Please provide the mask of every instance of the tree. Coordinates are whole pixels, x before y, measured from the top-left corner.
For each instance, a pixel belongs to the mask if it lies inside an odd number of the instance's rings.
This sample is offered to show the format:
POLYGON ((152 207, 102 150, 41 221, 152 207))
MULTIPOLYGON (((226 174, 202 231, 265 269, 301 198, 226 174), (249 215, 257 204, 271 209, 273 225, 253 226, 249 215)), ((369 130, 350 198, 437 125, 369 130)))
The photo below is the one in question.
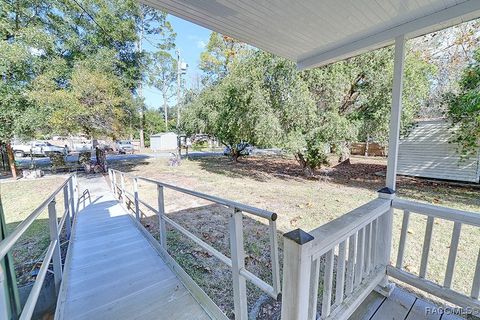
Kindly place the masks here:
MULTIPOLYGON (((163 12, 146 5, 140 4, 139 13, 136 24, 138 37, 137 48, 138 53, 143 57, 147 57, 146 61, 141 65, 142 73, 141 78, 138 84, 137 93, 139 97, 143 98, 143 81, 149 78, 149 61, 148 56, 143 50, 142 41, 148 36, 155 36, 156 46, 157 50, 167 51, 173 48, 176 35, 173 31, 173 27, 167 19, 167 14, 163 12)), ((139 116, 140 117, 139 128, 140 147, 144 148, 144 131, 145 117, 144 113, 145 109, 145 105, 142 101, 140 105, 139 116)))
POLYGON ((215 32, 212 32, 205 50, 200 56, 200 63, 199 68, 204 72, 204 76, 202 80, 205 86, 206 85, 217 83, 227 75, 236 61, 237 61, 246 55, 249 50, 246 44, 239 42, 232 38, 215 32))
POLYGON ((169 101, 175 94, 174 90, 177 77, 177 60, 172 55, 165 51, 158 51, 152 54, 151 54, 149 63, 150 67, 148 71, 148 83, 161 91, 163 103, 163 109, 165 120, 165 126, 168 131, 168 111, 169 101))
POLYGON ((164 118, 162 114, 162 113, 157 110, 153 109, 147 109, 145 112, 145 132, 146 136, 145 139, 146 145, 150 145, 150 136, 161 132, 165 132, 167 131, 165 125, 164 118))
POLYGON ((427 103, 423 105, 419 112, 419 116, 423 118, 435 118, 442 117, 448 109, 448 104, 444 103, 445 94, 450 93, 458 93, 460 80, 462 76, 462 71, 472 62, 474 50, 480 46, 480 19, 470 21, 411 40, 411 44, 422 57, 423 59, 436 68, 435 81, 431 88, 427 99, 427 103))
POLYGON ((461 153, 464 157, 473 156, 477 156, 480 145, 480 49, 477 49, 474 54, 474 61, 464 70, 459 83, 459 93, 449 93, 444 97, 448 107, 447 116, 455 128, 452 141, 458 144, 461 153))
MULTIPOLYGON (((388 141, 390 108, 391 104, 391 92, 393 77, 393 47, 387 47, 329 65, 304 72, 302 76, 307 83, 315 99, 320 113, 330 112, 346 118, 354 126, 358 128, 356 140, 367 141, 372 140, 384 144, 388 141)), ((427 100, 430 87, 430 80, 433 76, 435 68, 430 64, 414 48, 409 48, 406 59, 403 101, 402 130, 406 131, 410 126, 418 112, 427 100)), ((335 147, 345 150, 348 150, 342 141, 338 141, 335 147)), ((345 159, 349 154, 342 154, 341 158, 345 159)))
POLYGON ((45 32, 34 13, 42 5, 30 1, 11 3, 3 0, 0 4, 0 124, 0 143, 5 144, 7 148, 9 163, 13 177, 16 178, 16 170, 13 151, 10 144, 12 139, 16 136, 32 136, 39 125, 34 122, 36 118, 41 119, 42 114, 35 110, 35 106, 30 103, 25 92, 32 80, 46 68, 45 59, 53 51, 54 43, 52 37, 45 32))

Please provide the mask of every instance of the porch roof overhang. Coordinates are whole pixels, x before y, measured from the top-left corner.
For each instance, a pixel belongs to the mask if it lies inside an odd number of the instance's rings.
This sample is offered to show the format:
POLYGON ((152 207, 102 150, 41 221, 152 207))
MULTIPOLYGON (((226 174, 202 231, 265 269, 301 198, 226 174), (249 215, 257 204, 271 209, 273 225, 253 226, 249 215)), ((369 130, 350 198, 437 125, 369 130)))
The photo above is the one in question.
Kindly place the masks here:
POLYGON ((442 29, 463 22, 480 17, 480 0, 305 0, 299 1, 271 0, 139 0, 147 5, 164 10, 171 14, 264 50, 295 61, 300 69, 310 68, 324 65, 392 44, 396 37, 403 35, 407 38, 411 38, 442 29))

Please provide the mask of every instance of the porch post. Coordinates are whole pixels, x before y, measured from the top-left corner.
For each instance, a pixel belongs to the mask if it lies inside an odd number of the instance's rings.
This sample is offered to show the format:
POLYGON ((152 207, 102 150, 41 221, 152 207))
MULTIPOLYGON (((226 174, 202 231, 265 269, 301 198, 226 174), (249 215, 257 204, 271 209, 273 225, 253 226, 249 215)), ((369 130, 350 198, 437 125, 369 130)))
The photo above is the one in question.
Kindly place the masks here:
MULTIPOLYGON (((387 170, 386 179, 386 187, 379 191, 379 197, 386 199, 392 199, 395 197, 397 165, 398 159, 398 149, 402 109, 403 76, 405 55, 405 36, 401 35, 395 39, 395 54, 393 79, 392 102, 390 121, 390 125, 387 170)), ((388 212, 379 218, 380 230, 378 237, 377 255, 381 260, 383 265, 388 266, 390 263, 390 259, 392 242, 393 224, 393 208, 391 207, 388 212)), ((389 284, 387 275, 386 275, 377 288, 377 291, 386 296, 390 295, 393 289, 393 284, 389 284)))
POLYGON ((405 54, 405 36, 401 35, 395 39, 395 54, 393 80, 392 101, 390 125, 388 152, 387 172, 386 179, 386 187, 395 190, 396 188, 396 178, 398 155, 398 149, 400 129, 402 106, 403 78, 405 54))

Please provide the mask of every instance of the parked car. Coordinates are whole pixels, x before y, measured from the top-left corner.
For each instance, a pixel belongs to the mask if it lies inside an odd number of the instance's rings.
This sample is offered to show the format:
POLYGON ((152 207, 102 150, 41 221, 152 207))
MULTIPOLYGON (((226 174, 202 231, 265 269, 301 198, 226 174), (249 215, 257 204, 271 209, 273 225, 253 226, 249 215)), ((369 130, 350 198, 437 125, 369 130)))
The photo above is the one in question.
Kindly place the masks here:
POLYGON ((69 150, 65 147, 60 147, 44 141, 32 141, 26 144, 16 144, 12 146, 15 154, 18 157, 23 157, 27 155, 38 156, 47 156, 52 153, 56 154, 60 154, 67 155, 69 150))
POLYGON ((121 154, 125 154, 129 153, 133 154, 134 152, 134 147, 131 141, 129 140, 120 140, 116 142, 116 147, 119 153, 121 154))
MULTIPOLYGON (((241 143, 237 145, 237 149, 240 150, 240 154, 243 155, 243 156, 252 154, 254 147, 247 143, 241 143)), ((227 146, 227 147, 224 148, 223 154, 227 156, 230 156, 231 154, 231 148, 227 146)))

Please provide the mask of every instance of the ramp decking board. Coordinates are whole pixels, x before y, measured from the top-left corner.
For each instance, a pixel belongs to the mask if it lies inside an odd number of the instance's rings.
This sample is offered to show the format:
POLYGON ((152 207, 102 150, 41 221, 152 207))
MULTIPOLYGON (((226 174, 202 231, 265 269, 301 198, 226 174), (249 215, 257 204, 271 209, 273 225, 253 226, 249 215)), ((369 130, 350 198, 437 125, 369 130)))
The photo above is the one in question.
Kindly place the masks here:
POLYGON ((64 268, 64 277, 59 296, 55 318, 72 320, 81 319, 177 319, 209 319, 208 315, 166 264, 142 233, 137 228, 133 219, 110 193, 103 177, 88 180, 87 185, 93 201, 78 213, 72 231, 71 242, 64 268))

